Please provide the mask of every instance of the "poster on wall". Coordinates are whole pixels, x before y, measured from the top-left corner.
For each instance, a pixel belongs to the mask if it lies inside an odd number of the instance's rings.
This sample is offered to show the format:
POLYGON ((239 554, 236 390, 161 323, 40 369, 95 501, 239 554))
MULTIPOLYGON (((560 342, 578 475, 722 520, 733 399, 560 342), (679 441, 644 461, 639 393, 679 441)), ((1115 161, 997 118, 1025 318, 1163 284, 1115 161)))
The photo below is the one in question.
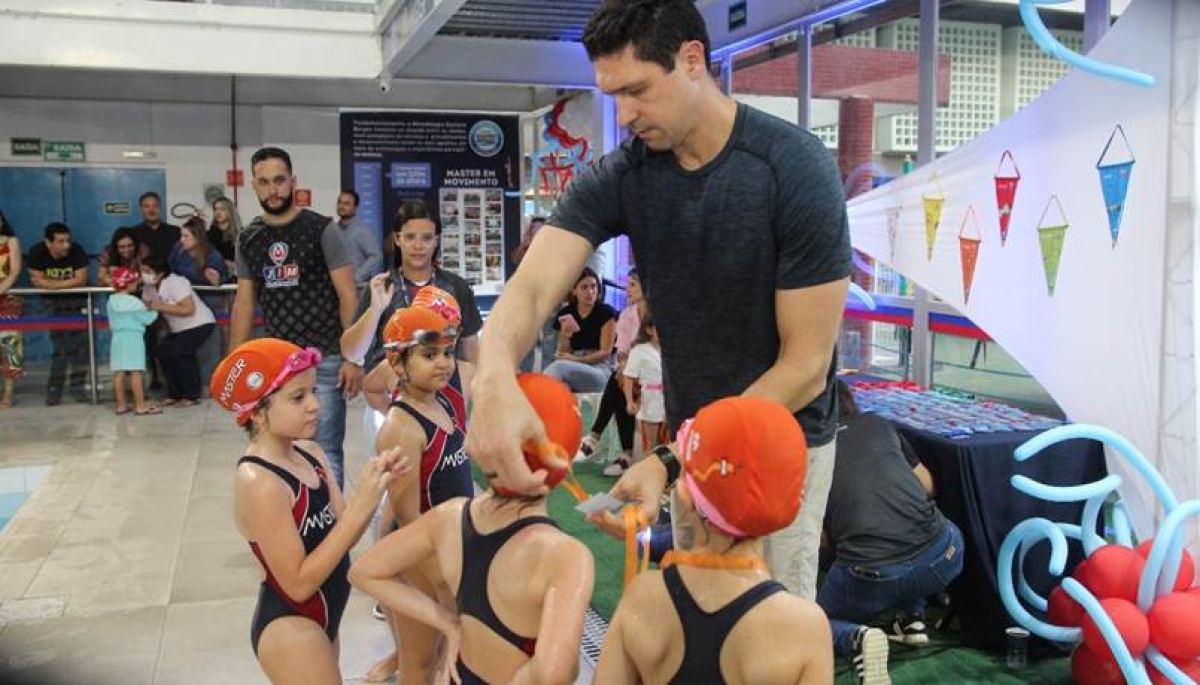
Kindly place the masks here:
POLYGON ((441 230, 439 260, 441 268, 458 273, 481 293, 497 292, 512 267, 506 257, 520 238, 520 148, 518 118, 483 114, 439 114, 400 112, 346 112, 341 114, 341 186, 354 189, 360 196, 358 218, 378 231, 382 239, 390 239, 392 220, 402 203, 411 199, 424 199, 441 230))

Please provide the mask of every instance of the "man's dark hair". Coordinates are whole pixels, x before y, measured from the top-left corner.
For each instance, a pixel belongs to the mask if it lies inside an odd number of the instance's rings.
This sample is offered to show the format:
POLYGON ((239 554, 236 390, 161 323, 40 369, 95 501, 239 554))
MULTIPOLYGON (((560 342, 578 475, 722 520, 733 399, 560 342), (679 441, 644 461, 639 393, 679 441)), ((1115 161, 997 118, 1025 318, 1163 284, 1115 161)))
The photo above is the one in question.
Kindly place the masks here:
POLYGON ((360 200, 358 193, 354 190, 350 189, 344 189, 340 191, 340 195, 348 195, 352 197, 356 208, 359 206, 360 200))
POLYGON ((161 196, 155 191, 149 191, 142 193, 139 197, 138 202, 139 206, 148 198, 152 198, 157 201, 161 206, 161 196))
POLYGON ((252 173, 255 166, 261 162, 270 159, 277 159, 282 160, 285 164, 289 174, 293 173, 290 155, 282 149, 277 147, 263 147, 256 151, 251 158, 251 165, 252 173))
POLYGON ((51 222, 44 229, 44 239, 52 242, 57 235, 64 234, 70 236, 71 232, 68 226, 61 222, 51 222))
POLYGON ((583 43, 591 61, 620 52, 632 44, 636 58, 640 60, 660 64, 668 73, 674 70, 676 56, 682 44, 689 41, 699 41, 704 45, 706 65, 711 69, 711 48, 704 20, 693 0, 606 0, 592 16, 583 34, 583 43))

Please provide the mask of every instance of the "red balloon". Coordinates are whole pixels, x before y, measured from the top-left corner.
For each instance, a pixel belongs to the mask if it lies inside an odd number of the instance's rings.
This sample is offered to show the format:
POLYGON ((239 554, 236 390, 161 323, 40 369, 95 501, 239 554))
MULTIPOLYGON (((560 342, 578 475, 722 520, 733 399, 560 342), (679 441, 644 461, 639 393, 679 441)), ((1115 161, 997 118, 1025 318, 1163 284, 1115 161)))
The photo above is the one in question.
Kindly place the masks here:
POLYGON ((1087 573, 1088 561, 1085 557, 1075 568, 1071 576, 1086 587, 1088 586, 1087 573))
MULTIPOLYGON (((1101 607, 1112 620, 1134 659, 1140 657, 1150 642, 1150 628, 1146 617, 1133 602, 1118 598, 1108 598, 1100 600, 1101 607)), ((1089 614, 1085 614, 1082 624, 1084 642, 1099 656, 1105 659, 1114 659, 1110 646, 1089 614)))
POLYGON ((1103 659, 1094 652, 1085 644, 1080 644, 1071 656, 1071 674, 1075 681, 1081 685, 1124 685, 1125 678, 1120 668, 1113 659, 1103 659))
MULTIPOLYGON (((1195 682, 1200 682, 1200 662, 1193 660, 1181 660, 1171 659, 1172 663, 1182 671, 1195 682)), ((1151 662, 1147 660, 1147 670, 1151 680, 1154 685, 1173 685, 1172 681, 1156 669, 1151 662)))
POLYGON ((1132 602, 1136 601, 1137 589, 1146 560, 1133 549, 1114 544, 1110 544, 1099 548, 1088 558, 1088 566, 1085 576, 1086 582, 1081 580, 1090 591, 1099 598, 1119 598, 1132 602))
MULTIPOLYGON (((1179 569, 1173 589, 1174 591, 1185 590, 1191 586, 1195 578, 1195 562, 1188 550, 1184 549, 1181 559, 1179 569)), ((1148 559, 1154 540, 1150 539, 1140 544, 1135 550, 1145 559, 1148 559)))
POLYGON ((1196 586, 1186 590, 1186 594, 1194 595, 1196 596, 1200 596, 1200 586, 1196 586))
POLYGON ((1080 627, 1085 611, 1082 606, 1069 596, 1063 588, 1059 586, 1052 590, 1048 597, 1048 617, 1051 623, 1061 626, 1080 627))
POLYGON ((1194 659, 1200 656, 1200 595, 1182 592, 1175 592, 1160 597, 1155 601, 1148 614, 1151 641, 1166 656, 1173 659, 1194 659))

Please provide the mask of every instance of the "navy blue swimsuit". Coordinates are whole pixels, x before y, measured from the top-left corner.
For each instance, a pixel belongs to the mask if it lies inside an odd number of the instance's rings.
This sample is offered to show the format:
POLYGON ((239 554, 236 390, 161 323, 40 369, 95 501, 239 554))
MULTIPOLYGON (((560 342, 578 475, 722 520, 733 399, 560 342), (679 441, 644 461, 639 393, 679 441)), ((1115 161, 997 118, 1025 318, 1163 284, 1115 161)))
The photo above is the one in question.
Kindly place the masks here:
POLYGON ((684 654, 682 662, 674 677, 670 680, 671 685, 687 685, 697 683, 725 684, 720 667, 721 649, 730 632, 745 615, 757 605, 775 593, 785 591, 782 585, 774 581, 765 581, 751 588, 717 611, 710 613, 703 610, 694 600, 684 584, 680 575, 678 566, 670 566, 661 574, 684 631, 684 654))
MULTIPOLYGON (((537 516, 519 519, 500 529, 486 535, 477 532, 470 514, 471 500, 463 506, 462 529, 462 569, 456 597, 460 615, 471 616, 482 623, 506 641, 532 658, 536 647, 536 637, 525 637, 517 634, 500 621, 487 595, 488 576, 495 557, 503 546, 522 529, 537 524, 546 524, 557 528, 557 524, 549 517, 537 516)), ((460 657, 458 667, 464 685, 486 682, 468 669, 460 657)))
POLYGON ((469 459, 464 450, 466 419, 466 409, 463 393, 458 389, 461 383, 456 369, 448 385, 434 396, 436 400, 452 419, 455 427, 453 432, 448 432, 411 406, 405 403, 399 390, 393 392, 390 406, 399 408, 412 416, 423 429, 426 439, 420 462, 419 479, 419 511, 423 513, 443 502, 459 497, 471 497, 474 493, 474 484, 471 474, 469 459))
MULTIPOLYGON (((344 555, 338 565, 313 596, 300 600, 292 599, 285 593, 269 567, 257 544, 250 541, 250 547, 265 571, 266 579, 261 583, 258 601, 251 628, 252 646, 256 655, 260 638, 266 627, 275 619, 287 616, 304 616, 322 627, 331 642, 336 639, 341 618, 350 593, 350 585, 347 578, 350 562, 349 554, 344 555)), ((316 459, 301 449, 295 448, 315 469, 321 484, 317 489, 310 488, 289 471, 258 457, 244 455, 238 463, 250 463, 270 471, 287 483, 293 494, 293 518, 302 540, 306 554, 311 554, 324 539, 337 521, 332 508, 327 475, 316 459)))

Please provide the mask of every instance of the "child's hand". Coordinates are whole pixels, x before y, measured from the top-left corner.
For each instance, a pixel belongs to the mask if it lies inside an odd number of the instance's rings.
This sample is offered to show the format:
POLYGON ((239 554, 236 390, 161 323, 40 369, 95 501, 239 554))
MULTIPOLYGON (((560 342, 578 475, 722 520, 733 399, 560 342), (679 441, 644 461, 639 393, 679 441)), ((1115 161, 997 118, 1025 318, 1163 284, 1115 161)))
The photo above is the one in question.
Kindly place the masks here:
POLYGON ((393 481, 407 473, 410 469, 408 458, 402 454, 400 448, 396 447, 385 451, 378 456, 367 461, 356 484, 354 494, 347 506, 357 508, 366 518, 370 518, 383 495, 393 481))
POLYGON ((408 457, 404 455, 399 447, 392 447, 378 455, 377 459, 379 463, 381 471, 391 474, 392 478, 389 482, 407 473, 410 469, 408 457))
POLYGON ((638 412, 639 407, 638 405, 639 403, 635 401, 627 403, 626 409, 627 414, 631 416, 636 416, 638 412))
POLYGON ((444 632, 438 648, 434 655, 437 663, 427 665, 434 669, 433 682, 438 685, 448 685, 452 682, 457 685, 462 682, 457 667, 457 662, 461 645, 461 624, 456 620, 452 629, 444 632))

